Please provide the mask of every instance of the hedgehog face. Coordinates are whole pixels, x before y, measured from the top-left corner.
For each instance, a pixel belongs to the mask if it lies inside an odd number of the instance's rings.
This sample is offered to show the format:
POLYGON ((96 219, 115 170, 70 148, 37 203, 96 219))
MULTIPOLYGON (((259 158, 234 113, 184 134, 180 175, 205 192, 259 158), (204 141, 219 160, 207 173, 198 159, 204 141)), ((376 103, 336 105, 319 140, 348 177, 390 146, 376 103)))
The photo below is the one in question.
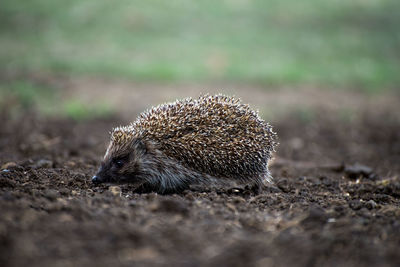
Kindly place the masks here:
POLYGON ((147 148, 144 142, 138 139, 136 139, 123 145, 123 146, 115 144, 111 142, 98 171, 92 179, 92 183, 123 183, 142 184, 143 182, 142 175, 143 177, 143 161, 146 157, 147 152, 147 148))

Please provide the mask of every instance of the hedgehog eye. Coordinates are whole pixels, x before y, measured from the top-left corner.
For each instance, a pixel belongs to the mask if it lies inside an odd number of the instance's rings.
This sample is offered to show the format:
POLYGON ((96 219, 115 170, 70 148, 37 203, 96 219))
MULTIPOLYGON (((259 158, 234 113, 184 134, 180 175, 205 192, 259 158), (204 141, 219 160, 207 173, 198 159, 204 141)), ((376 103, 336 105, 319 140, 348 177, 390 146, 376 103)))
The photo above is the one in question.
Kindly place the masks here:
POLYGON ((118 168, 122 168, 125 163, 126 159, 124 158, 118 158, 113 160, 113 165, 117 167, 118 168))
POLYGON ((125 163, 121 160, 117 160, 113 163, 119 168, 121 168, 124 164, 125 163))

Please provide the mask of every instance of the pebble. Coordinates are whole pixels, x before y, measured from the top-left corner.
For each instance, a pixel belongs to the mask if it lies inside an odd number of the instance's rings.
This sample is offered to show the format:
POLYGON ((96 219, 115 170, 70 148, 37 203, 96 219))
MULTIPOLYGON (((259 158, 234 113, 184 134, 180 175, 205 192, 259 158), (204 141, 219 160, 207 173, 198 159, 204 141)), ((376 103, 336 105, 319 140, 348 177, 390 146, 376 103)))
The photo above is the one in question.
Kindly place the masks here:
POLYGON ((365 205, 367 208, 367 209, 371 210, 372 209, 377 208, 378 204, 373 200, 370 200, 366 202, 365 205))
POLYGON ((31 167, 36 168, 51 168, 53 165, 53 161, 45 159, 42 159, 38 161, 31 167))
POLYGON ((360 200, 357 199, 349 201, 349 207, 354 210, 360 210, 362 208, 362 204, 360 200))
POLYGON ((344 171, 347 176, 351 179, 356 179, 362 177, 368 178, 369 176, 373 174, 373 172, 372 168, 369 167, 364 165, 358 164, 354 164, 356 165, 346 166, 344 170, 344 171))
POLYGON ((1 166, 1 169, 7 170, 11 168, 15 167, 18 165, 14 162, 8 162, 4 164, 1 166))
POLYGON ((283 179, 279 179, 276 183, 276 186, 281 190, 286 193, 290 192, 291 190, 290 185, 287 179, 285 178, 281 178, 283 179))
POLYGON ((121 192, 121 188, 118 186, 110 186, 108 190, 112 193, 112 195, 116 196, 120 196, 122 191, 121 192))

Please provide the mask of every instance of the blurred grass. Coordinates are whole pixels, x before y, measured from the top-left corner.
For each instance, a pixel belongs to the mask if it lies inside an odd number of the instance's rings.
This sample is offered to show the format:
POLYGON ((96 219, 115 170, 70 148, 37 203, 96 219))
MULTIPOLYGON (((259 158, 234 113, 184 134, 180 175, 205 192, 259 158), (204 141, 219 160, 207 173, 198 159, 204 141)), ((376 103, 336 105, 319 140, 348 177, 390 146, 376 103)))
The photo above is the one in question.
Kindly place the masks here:
POLYGON ((97 103, 94 105, 89 106, 83 103, 76 99, 75 100, 71 100, 64 102, 63 108, 62 110, 62 114, 66 115, 66 116, 75 120, 84 120, 94 118, 103 118, 112 115, 114 111, 111 107, 105 104, 97 103))
POLYGON ((270 86, 300 85, 339 88, 356 88, 371 92, 380 92, 387 89, 398 89, 400 80, 400 0, 308 0, 304 1, 290 0, 270 0, 190 1, 176 0, 172 1, 150 0, 146 1, 132 0, 72 0, 68 1, 36 0, 24 1, 2 0, 0 8, 0 71, 5 72, 32 72, 65 73, 73 75, 94 75, 123 77, 141 81, 221 81, 255 83, 270 86))
POLYGON ((34 112, 38 111, 41 114, 51 117, 65 117, 77 120, 82 120, 101 117, 106 117, 112 115, 114 111, 111 107, 103 103, 94 103, 92 106, 82 102, 77 99, 63 98, 60 93, 60 90, 41 84, 37 84, 27 80, 20 80, 9 83, 0 83, 0 109, 0 113, 5 111, 13 117, 17 116, 26 112, 34 112))

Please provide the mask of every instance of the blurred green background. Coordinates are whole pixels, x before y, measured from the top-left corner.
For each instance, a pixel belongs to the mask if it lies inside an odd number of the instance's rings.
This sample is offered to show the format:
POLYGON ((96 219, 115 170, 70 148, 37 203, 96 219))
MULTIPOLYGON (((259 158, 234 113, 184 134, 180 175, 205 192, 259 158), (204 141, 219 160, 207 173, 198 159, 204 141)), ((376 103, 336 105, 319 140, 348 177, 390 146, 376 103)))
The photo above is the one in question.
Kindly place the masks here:
MULTIPOLYGON (((20 1, 12 0, 2 0, 0 6, 0 89, 2 94, 12 92, 28 103, 43 94, 48 96, 50 91, 35 84, 29 78, 32 74, 63 75, 70 77, 95 76, 146 82, 175 83, 185 82, 208 83, 213 82, 257 85, 264 88, 301 87, 327 88, 333 90, 358 90, 364 92, 382 93, 399 89, 400 75, 400 0, 285 0, 252 0, 198 1, 176 0, 171 1, 153 0, 71 0, 67 1, 39 0, 20 1)), ((69 105, 73 114, 80 104, 66 103, 63 108, 69 105)))

